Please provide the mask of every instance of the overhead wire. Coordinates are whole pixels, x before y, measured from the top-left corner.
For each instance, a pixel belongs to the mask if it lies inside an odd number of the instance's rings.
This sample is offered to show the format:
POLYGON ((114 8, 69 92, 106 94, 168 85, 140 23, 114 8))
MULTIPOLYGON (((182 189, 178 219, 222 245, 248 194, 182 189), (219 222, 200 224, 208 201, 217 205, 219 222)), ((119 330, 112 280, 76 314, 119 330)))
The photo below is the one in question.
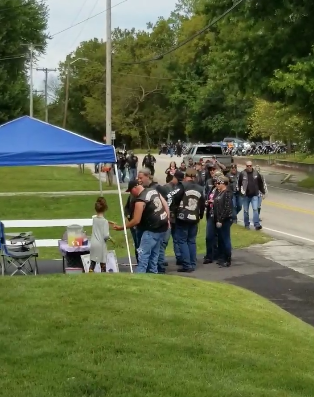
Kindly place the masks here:
MULTIPOLYGON (((86 4, 88 0, 84 0, 79 10, 75 15, 75 16, 70 24, 70 26, 74 25, 74 24, 77 20, 82 11, 86 4)), ((60 42, 61 38, 62 37, 58 37, 60 38, 55 41, 54 40, 53 47, 57 46, 55 45, 60 42)))
POLYGON ((26 57, 26 55, 25 54, 21 54, 21 55, 12 56, 8 56, 6 57, 0 58, 0 61, 3 61, 17 59, 26 57))
MULTIPOLYGON (((71 29, 94 18, 100 15, 105 13, 108 10, 106 9, 90 17, 83 20, 57 32, 50 36, 51 39, 58 35, 71 29)), ((123 0, 118 3, 113 5, 111 8, 112 9, 128 1, 129 0, 123 0)))
MULTIPOLYGON (((77 41, 81 35, 86 25, 87 24, 83 24, 81 28, 81 29, 78 34, 75 38, 70 46, 71 49, 77 41)), ((95 9, 99 1, 100 0, 96 0, 90 12, 86 22, 88 22, 88 21, 95 9)))
POLYGON ((179 49, 193 40, 208 30, 216 24, 222 19, 230 13, 242 3, 246 0, 239 0, 231 7, 219 16, 215 18, 207 25, 203 28, 180 43, 166 51, 151 58, 146 59, 138 61, 128 63, 126 62, 121 62, 121 64, 129 65, 133 65, 147 63, 157 61, 162 59, 166 56, 179 49))

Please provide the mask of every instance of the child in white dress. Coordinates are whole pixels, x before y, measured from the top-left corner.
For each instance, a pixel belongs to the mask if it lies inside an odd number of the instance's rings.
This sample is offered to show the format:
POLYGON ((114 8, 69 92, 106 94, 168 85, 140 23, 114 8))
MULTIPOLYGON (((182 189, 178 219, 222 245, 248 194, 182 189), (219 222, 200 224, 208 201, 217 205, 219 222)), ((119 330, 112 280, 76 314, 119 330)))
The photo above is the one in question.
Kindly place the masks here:
POLYGON ((106 201, 102 196, 96 200, 95 207, 96 214, 93 218, 90 253, 91 265, 90 270, 94 271, 96 263, 100 263, 102 271, 106 271, 106 267, 107 247, 106 241, 110 239, 109 230, 109 222, 105 219, 104 214, 108 210, 108 206, 106 201))

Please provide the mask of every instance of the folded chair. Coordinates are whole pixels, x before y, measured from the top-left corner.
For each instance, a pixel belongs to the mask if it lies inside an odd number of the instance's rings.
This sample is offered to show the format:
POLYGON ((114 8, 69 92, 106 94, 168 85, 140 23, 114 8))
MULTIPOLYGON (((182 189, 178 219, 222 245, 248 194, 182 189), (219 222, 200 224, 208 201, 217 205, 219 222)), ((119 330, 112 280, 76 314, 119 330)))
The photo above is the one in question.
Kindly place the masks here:
POLYGON ((14 247, 6 244, 6 240, 4 224, 0 221, 0 244, 1 262, 2 276, 8 274, 12 276, 16 274, 20 274, 27 275, 31 274, 38 275, 38 269, 37 260, 38 254, 35 244, 35 239, 34 237, 24 233, 10 237, 12 242, 20 243, 20 245, 14 247))

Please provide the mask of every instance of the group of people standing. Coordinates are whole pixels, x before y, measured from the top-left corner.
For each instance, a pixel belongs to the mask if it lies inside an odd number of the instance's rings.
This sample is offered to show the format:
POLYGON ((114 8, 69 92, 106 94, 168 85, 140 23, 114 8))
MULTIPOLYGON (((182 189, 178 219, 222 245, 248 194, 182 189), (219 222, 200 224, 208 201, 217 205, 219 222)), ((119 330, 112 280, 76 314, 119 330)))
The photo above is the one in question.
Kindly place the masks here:
MULTIPOLYGON (((137 156, 135 155, 133 151, 130 151, 129 154, 125 151, 117 151, 117 159, 118 177, 120 183, 124 183, 127 176, 127 170, 128 172, 128 181, 133 181, 137 178, 137 173, 139 160, 137 156)), ((153 176, 155 173, 155 169, 156 159, 151 153, 149 149, 147 153, 144 157, 142 163, 142 167, 148 168, 153 176)))
MULTIPOLYGON (((166 172, 167 177, 165 185, 161 185, 154 181, 152 169, 147 166, 138 172, 136 178, 130 180, 127 191, 130 193, 125 207, 125 215, 128 220, 126 226, 131 232, 133 238, 137 263, 137 273, 165 273, 167 265, 165 258, 165 251, 172 235, 173 247, 179 272, 191 273, 196 269, 197 257, 196 242, 200 220, 206 217, 206 253, 203 264, 207 264, 215 262, 221 267, 231 267, 232 250, 231 239, 231 226, 238 221, 238 215, 243 207, 244 217, 244 227, 250 229, 249 206, 253 208, 253 223, 256 230, 262 230, 260 215, 261 204, 263 198, 267 192, 267 188, 264 177, 260 173, 259 166, 253 168, 252 163, 248 161, 244 170, 239 172, 235 163, 228 172, 216 159, 204 163, 193 164, 189 161, 188 168, 183 162, 178 168, 175 162, 171 162, 166 172)), ((115 230, 123 230, 123 226, 114 225, 115 230)))

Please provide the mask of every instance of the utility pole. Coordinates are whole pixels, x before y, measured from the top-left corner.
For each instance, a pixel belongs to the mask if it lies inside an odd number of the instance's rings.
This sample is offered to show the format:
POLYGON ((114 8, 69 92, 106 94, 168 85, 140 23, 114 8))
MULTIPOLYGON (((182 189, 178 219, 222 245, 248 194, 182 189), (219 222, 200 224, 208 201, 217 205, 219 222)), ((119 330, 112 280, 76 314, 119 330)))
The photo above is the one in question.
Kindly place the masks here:
POLYGON ((63 124, 63 128, 66 129, 67 116, 69 99, 70 76, 71 65, 72 65, 78 61, 80 60, 83 61, 87 62, 88 60, 87 58, 83 58, 79 57, 70 62, 70 61, 67 62, 66 69, 66 73, 65 90, 65 94, 64 111, 63 124))
POLYGON ((43 71, 45 74, 45 90, 44 88, 45 96, 45 122, 49 123, 48 122, 48 76, 49 72, 56 72, 57 70, 58 69, 40 68, 35 69, 38 71, 43 71))
POLYGON ((112 126, 111 124, 112 120, 112 77, 111 73, 112 63, 112 54, 111 31, 111 0, 107 0, 106 5, 106 144, 111 145, 112 143, 112 130, 111 132, 112 126))
POLYGON ((35 48, 33 44, 30 44, 29 51, 30 49, 30 117, 33 117, 33 55, 35 48))

